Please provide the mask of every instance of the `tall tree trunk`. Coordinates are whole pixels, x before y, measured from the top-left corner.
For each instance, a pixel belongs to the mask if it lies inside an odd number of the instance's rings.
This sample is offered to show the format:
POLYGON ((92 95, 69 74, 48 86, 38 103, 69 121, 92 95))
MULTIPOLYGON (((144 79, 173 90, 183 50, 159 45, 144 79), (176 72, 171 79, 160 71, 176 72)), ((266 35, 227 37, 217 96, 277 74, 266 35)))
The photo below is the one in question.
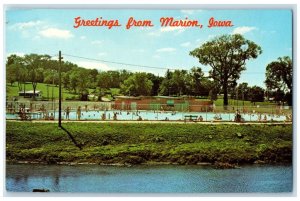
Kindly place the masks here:
POLYGON ((291 89, 290 91, 287 95, 287 101, 289 106, 292 106, 293 102, 293 94, 291 89))
POLYGON ((35 94, 37 85, 37 83, 33 82, 32 81, 33 91, 33 100, 37 99, 36 98, 35 94))
POLYGON ((18 86, 20 93, 22 91, 23 87, 22 88, 22 84, 19 80, 18 82, 18 86))

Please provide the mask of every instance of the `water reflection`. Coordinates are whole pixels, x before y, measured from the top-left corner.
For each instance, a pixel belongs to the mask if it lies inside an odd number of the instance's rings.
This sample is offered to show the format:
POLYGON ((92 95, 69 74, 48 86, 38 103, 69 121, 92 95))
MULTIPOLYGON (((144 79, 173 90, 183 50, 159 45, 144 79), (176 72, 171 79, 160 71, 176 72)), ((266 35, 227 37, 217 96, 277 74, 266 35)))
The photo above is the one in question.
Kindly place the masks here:
POLYGON ((293 179, 291 166, 246 166, 240 169, 217 170, 210 167, 196 166, 147 166, 125 167, 102 166, 92 165, 69 166, 57 165, 7 165, 6 185, 7 191, 22 192, 31 192, 33 188, 43 189, 48 189, 52 192, 93 192, 116 193, 120 192, 131 193, 142 192, 153 193, 194 193, 192 192, 202 193, 213 192, 211 193, 221 192, 225 193, 232 192, 292 192, 292 187, 293 179))

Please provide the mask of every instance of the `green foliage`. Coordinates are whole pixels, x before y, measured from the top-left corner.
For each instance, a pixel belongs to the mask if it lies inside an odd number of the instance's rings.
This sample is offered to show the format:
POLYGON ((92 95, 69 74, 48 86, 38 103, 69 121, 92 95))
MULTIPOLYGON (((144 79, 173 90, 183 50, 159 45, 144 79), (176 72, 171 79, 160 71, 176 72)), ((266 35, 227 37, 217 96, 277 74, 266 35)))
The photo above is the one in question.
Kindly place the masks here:
POLYGON ((250 98, 251 102, 263 102, 264 100, 264 94, 265 92, 263 88, 256 86, 254 86, 250 88, 249 92, 250 96, 249 94, 249 100, 250 98))
POLYGON ((149 80, 147 74, 145 73, 139 73, 139 72, 132 75, 125 80, 123 84, 121 84, 121 90, 124 94, 132 96, 137 96, 142 95, 146 96, 151 95, 151 92, 153 84, 151 80, 149 80))
POLYGON ((23 58, 16 55, 10 55, 7 60, 6 69, 6 75, 7 83, 8 81, 11 85, 15 82, 17 82, 19 91, 20 91, 23 89, 22 85, 27 81, 27 77, 28 71, 24 63, 23 58))
POLYGON ((73 135, 77 142, 83 145, 83 151, 74 146, 66 133, 57 127, 57 124, 49 123, 13 122, 8 121, 6 125, 6 152, 7 160, 25 160, 51 163, 64 162, 84 162, 107 163, 127 163, 138 164, 146 162, 167 162, 183 164, 195 164, 199 162, 205 162, 252 163, 257 160, 264 160, 268 162, 291 162, 292 158, 292 125, 214 125, 192 124, 164 124, 160 123, 146 124, 124 123, 125 124, 97 123, 67 123, 63 126, 73 135))
MULTIPOLYGON (((191 55, 198 58, 200 63, 211 66, 210 77, 204 77, 204 73, 200 67, 193 67, 190 71, 183 70, 167 71, 165 77, 160 77, 150 73, 133 73, 126 70, 98 72, 96 69, 89 69, 78 67, 77 65, 67 61, 62 61, 61 67, 63 88, 76 96, 82 96, 91 93, 102 96, 111 95, 110 100, 115 95, 119 95, 120 91, 117 93, 108 93, 111 88, 118 89, 122 88, 121 92, 127 95, 149 95, 154 96, 159 94, 164 95, 173 95, 210 96, 211 100, 216 100, 216 94, 224 92, 223 98, 228 102, 227 91, 231 92, 233 97, 235 96, 236 82, 239 78, 241 71, 245 70, 245 61, 252 58, 256 58, 261 52, 261 48, 251 41, 247 40, 240 35, 225 35, 208 42, 190 52, 191 55), (212 77, 214 81, 210 80, 212 77)), ((9 95, 16 91, 32 89, 34 90, 42 88, 42 83, 58 85, 58 77, 59 63, 48 55, 29 54, 24 56, 11 55, 7 58, 6 65, 6 80, 12 87, 17 82, 18 90, 7 87, 9 95), (28 87, 25 83, 31 83, 32 87, 28 87)), ((276 100, 291 100, 292 88, 292 63, 290 57, 284 57, 267 65, 266 82, 269 90, 277 90, 268 92, 269 97, 274 95, 276 100)), ((247 83, 243 83, 238 86, 237 91, 238 99, 250 100, 249 89, 247 83)), ((11 96, 16 96, 19 94, 15 93, 11 96)))
POLYGON ((166 74, 159 87, 160 94, 163 95, 174 95, 179 96, 183 95, 202 96, 206 96, 210 93, 209 92, 213 87, 213 83, 207 78, 205 78, 201 68, 197 67, 193 67, 190 71, 183 70, 167 71, 166 74))
POLYGON ((240 77, 241 72, 246 69, 246 60, 253 59, 257 58, 262 52, 261 47, 251 41, 246 39, 240 34, 236 34, 234 35, 223 35, 205 43, 199 47, 190 52, 190 55, 199 59, 199 62, 204 65, 209 65, 212 69, 210 72, 210 77, 213 78, 218 88, 222 88, 224 95, 224 106, 228 106, 228 87, 236 84, 236 82, 240 77))
MULTIPOLYGON (((37 90, 42 91, 43 95, 43 98, 47 98, 51 99, 52 97, 52 88, 53 90, 53 96, 56 100, 58 97, 58 90, 59 92, 58 86, 50 84, 38 83, 38 85, 37 90), (49 96, 49 97, 46 96, 50 95, 49 96)), ((15 83, 11 86, 7 86, 8 90, 7 92, 7 96, 10 97, 18 96, 19 89, 16 87, 16 83, 15 83)), ((63 89, 62 93, 63 99, 69 99, 75 95, 67 90, 63 89)), ((28 83, 25 85, 23 83, 23 87, 25 86, 25 89, 28 90, 32 90, 32 84, 28 83)))
MULTIPOLYGON (((289 94, 289 96, 287 100, 291 106, 292 98, 291 96, 292 92, 292 87, 293 67, 291 58, 287 56, 284 57, 280 58, 279 56, 278 61, 274 61, 268 64, 266 68, 266 78, 265 82, 268 89, 268 90, 281 91, 282 91, 289 94)), ((282 97, 282 101, 285 101, 284 97, 283 99, 282 97)))
POLYGON ((151 73, 147 73, 147 78, 153 83, 151 91, 151 95, 150 93, 151 96, 155 96, 159 94, 159 88, 163 80, 163 77, 155 76, 155 75, 151 73))
POLYGON ((215 88, 212 88, 209 92, 208 96, 211 101, 216 101, 218 99, 217 92, 215 88))

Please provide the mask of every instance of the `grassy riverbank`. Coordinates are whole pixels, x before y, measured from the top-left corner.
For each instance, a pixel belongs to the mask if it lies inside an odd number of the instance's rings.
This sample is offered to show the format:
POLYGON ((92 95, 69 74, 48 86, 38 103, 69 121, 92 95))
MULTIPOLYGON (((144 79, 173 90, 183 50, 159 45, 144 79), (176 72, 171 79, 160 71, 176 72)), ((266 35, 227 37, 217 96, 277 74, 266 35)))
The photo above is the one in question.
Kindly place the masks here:
POLYGON ((82 150, 75 146, 70 139, 65 131, 57 127, 57 124, 49 123, 13 122, 6 122, 6 157, 7 161, 24 161, 52 163, 69 162, 81 163, 81 162, 113 164, 116 163, 120 164, 163 163, 188 164, 194 164, 206 162, 211 163, 225 163, 238 164, 259 162, 272 163, 291 163, 292 159, 292 125, 214 125, 192 124, 136 124, 128 123, 124 124, 98 123, 64 123, 64 128, 74 137, 78 144, 82 145, 82 150))

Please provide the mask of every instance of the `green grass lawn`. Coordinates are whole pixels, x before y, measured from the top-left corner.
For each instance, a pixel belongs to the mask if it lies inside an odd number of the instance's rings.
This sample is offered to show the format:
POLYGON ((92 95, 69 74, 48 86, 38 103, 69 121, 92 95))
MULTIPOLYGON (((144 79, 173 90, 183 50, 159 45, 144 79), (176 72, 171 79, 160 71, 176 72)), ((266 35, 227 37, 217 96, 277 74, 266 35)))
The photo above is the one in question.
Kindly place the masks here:
MULTIPOLYGON (((51 101, 52 97, 52 89, 53 91, 53 97, 54 99, 58 99, 59 95, 59 87, 55 85, 42 83, 38 83, 36 91, 42 91, 43 97, 43 98, 47 99, 48 97, 51 101)), ((8 82, 6 85, 6 96, 9 98, 13 97, 18 96, 19 89, 16 82, 11 86, 8 82)), ((79 95, 72 93, 71 93, 67 90, 63 88, 62 89, 62 93, 63 99, 69 99, 73 97, 77 97, 79 95)), ((117 95, 120 93, 120 89, 116 88, 113 88, 109 90, 112 95, 117 95)), ((26 91, 31 90, 33 90, 32 84, 31 83, 27 83, 26 86, 26 91)), ((88 89, 90 94, 94 92, 96 90, 94 89, 88 89)), ((112 99, 111 95, 107 95, 108 98, 112 99)))
MULTIPOLYGON (((53 96, 56 100, 59 96, 59 87, 55 85, 40 83, 38 83, 36 90, 38 91, 42 91, 43 97, 43 98, 47 98, 51 99, 52 97, 52 89, 53 91, 53 96)), ((5 85, 7 86, 6 91, 7 94, 6 95, 7 97, 11 97, 18 96, 19 89, 16 82, 12 86, 9 84, 5 85)), ((70 93, 67 90, 63 89, 62 92, 63 99, 70 98, 77 95, 70 93)), ((26 89, 26 91, 31 90, 33 90, 32 84, 31 83, 27 83, 25 87, 26 89)))
MULTIPOLYGON (((37 90, 42 91, 43 95, 44 99, 45 98, 49 97, 50 100, 52 97, 52 88, 53 90, 53 96, 56 100, 59 96, 58 92, 59 92, 58 86, 49 84, 39 83, 38 83, 36 91, 37 90)), ((11 97, 18 96, 19 89, 18 88, 17 83, 14 83, 11 87, 11 85, 7 83, 7 92, 6 97, 11 97)), ((244 106, 255 106, 249 101, 245 101, 229 99, 229 105, 232 106, 242 106, 244 103, 244 106)), ((70 98, 78 95, 71 93, 67 90, 63 88, 62 87, 63 93, 63 99, 70 98)), ((223 97, 219 95, 218 100, 214 101, 215 105, 218 106, 223 106, 223 97)), ((118 88, 111 88, 109 92, 113 95, 119 95, 120 93, 120 89, 118 88)), ((267 105, 275 105, 275 103, 265 102, 257 102, 256 105, 264 106, 267 105)), ((33 89, 31 83, 27 83, 29 84, 26 84, 26 91, 31 90, 33 89)), ((89 93, 93 93, 95 89, 89 89, 89 93)), ((107 94, 107 98, 112 99, 111 95, 107 94)), ((199 99, 202 100, 209 100, 207 99, 199 99)))
MULTIPOLYGON (((215 112, 235 112, 237 109, 242 110, 243 108, 247 111, 250 112, 254 110, 257 112, 268 113, 272 114, 276 112, 276 110, 277 104, 273 102, 267 102, 269 101, 261 102, 256 102, 255 104, 250 101, 244 101, 240 100, 228 99, 228 104, 227 110, 224 110, 223 101, 223 96, 218 96, 218 98, 215 102, 214 100, 215 108, 215 112)), ((287 113, 291 113, 292 109, 291 108, 288 110, 286 110, 287 113)), ((207 100, 209 99, 199 99, 199 101, 207 100)))
POLYGON ((130 163, 135 164, 151 162, 167 162, 181 164, 196 164, 202 162, 217 163, 215 162, 234 163, 252 163, 256 161, 263 161, 266 163, 289 163, 292 161, 293 129, 292 125, 213 125, 191 124, 137 124, 131 123, 117 124, 105 123, 101 124, 97 123, 64 123, 63 126, 68 132, 72 134, 77 143, 82 145, 82 150, 79 150, 71 141, 67 133, 58 127, 57 124, 49 123, 12 122, 6 121, 6 159, 9 161, 33 161, 50 163, 65 162, 82 162, 105 163, 130 163))
MULTIPOLYGON (((265 102, 256 102, 255 105, 249 101, 245 101, 229 99, 229 104, 228 111, 232 111, 234 106, 235 109, 244 107, 248 108, 249 111, 256 110, 254 111, 262 112, 273 113, 275 109, 276 105, 275 103, 265 102)), ((52 89, 53 91, 53 95, 54 99, 58 99, 59 95, 58 93, 59 91, 58 86, 53 85, 49 85, 42 83, 38 83, 37 88, 36 90, 40 90, 43 94, 43 98, 45 99, 49 98, 50 101, 52 98, 52 89)), ((6 95, 8 99, 11 99, 11 97, 18 96, 19 88, 18 90, 17 83, 14 83, 12 86, 9 84, 6 85, 7 93, 6 95)), ((216 112, 222 112, 224 111, 223 104, 223 97, 219 95, 218 100, 214 101, 216 108, 216 112)), ((69 99, 71 99, 75 97, 78 97, 78 95, 71 93, 67 90, 63 88, 63 92, 62 95, 64 100, 69 99)), ((117 88, 113 88, 109 90, 111 94, 106 94, 105 97, 111 100, 113 100, 112 94, 113 95, 119 95, 121 90, 117 88)), ((26 84, 26 90, 32 90, 32 85, 33 84, 30 83, 26 84)), ((95 91, 95 89, 89 89, 89 93, 91 93, 95 91)), ((201 100, 208 100, 206 99, 198 99, 201 100)), ((287 111, 291 113, 291 110, 287 111)))
MULTIPOLYGON (((228 102, 230 106, 239 106, 239 107, 244 105, 245 106, 255 106, 259 105, 261 106, 272 105, 276 105, 275 103, 271 103, 267 101, 263 102, 256 102, 255 105, 250 101, 244 101, 240 100, 228 99, 228 102)), ((219 97, 221 98, 218 98, 218 100, 214 101, 215 105, 218 106, 223 106, 223 97, 219 97)))

